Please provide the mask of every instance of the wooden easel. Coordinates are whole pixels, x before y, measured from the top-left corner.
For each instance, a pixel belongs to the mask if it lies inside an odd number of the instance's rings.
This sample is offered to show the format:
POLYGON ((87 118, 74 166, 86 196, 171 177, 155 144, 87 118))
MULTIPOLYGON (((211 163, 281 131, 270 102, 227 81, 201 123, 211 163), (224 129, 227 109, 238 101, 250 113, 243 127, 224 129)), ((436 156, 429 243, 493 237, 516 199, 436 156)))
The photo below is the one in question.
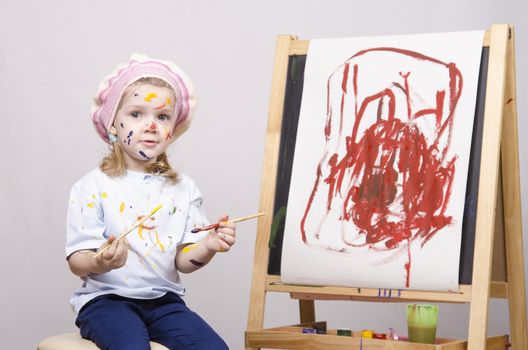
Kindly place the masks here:
MULTIPOLYGON (((327 335, 300 333, 301 325, 313 324, 315 320, 314 300, 396 301, 379 296, 379 290, 324 286, 314 287, 282 284, 279 277, 267 273, 272 214, 259 219, 255 253, 248 321, 245 341, 246 349, 270 348, 287 349, 397 349, 405 350, 432 349, 467 349, 471 350, 494 349, 505 349, 508 340, 507 336, 486 337, 489 297, 508 299, 512 350, 528 349, 521 214, 516 101, 514 34, 512 25, 502 24, 493 26, 486 33, 483 46, 489 48, 489 66, 487 75, 484 120, 479 181, 476 232, 473 261, 472 284, 461 285, 458 293, 411 291, 403 290, 397 301, 411 302, 420 301, 470 303, 469 332, 468 340, 440 339, 438 345, 430 345, 395 341, 336 336, 334 330, 329 330, 327 335), (300 325, 263 329, 265 301, 267 292, 284 292, 299 300, 300 314, 300 325)), ((260 211, 272 213, 275 194, 277 167, 289 56, 306 55, 309 41, 287 36, 279 36, 275 56, 262 183, 261 188, 260 211)))

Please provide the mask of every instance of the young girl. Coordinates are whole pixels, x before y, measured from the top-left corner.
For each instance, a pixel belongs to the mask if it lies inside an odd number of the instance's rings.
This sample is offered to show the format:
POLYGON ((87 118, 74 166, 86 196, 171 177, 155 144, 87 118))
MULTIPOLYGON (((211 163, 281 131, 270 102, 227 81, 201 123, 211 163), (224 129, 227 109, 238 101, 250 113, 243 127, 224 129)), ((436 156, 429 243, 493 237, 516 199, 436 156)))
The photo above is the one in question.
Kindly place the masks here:
POLYGON ((97 167, 72 186, 68 211, 66 253, 70 270, 84 281, 82 287, 75 292, 71 300, 72 307, 78 314, 76 321, 82 336, 92 340, 102 349, 150 349, 149 340, 155 341, 171 349, 227 349, 226 344, 205 321, 187 307, 180 297, 186 292, 180 281, 179 272, 190 273, 206 265, 216 253, 228 251, 235 242, 235 227, 226 216, 221 217, 219 228, 211 232, 191 233, 191 229, 208 224, 202 205, 202 196, 194 181, 182 174, 176 174, 168 163, 166 151, 171 142, 188 128, 195 104, 193 87, 186 75, 172 63, 152 59, 139 55, 133 55, 130 61, 117 67, 112 74, 102 81, 92 107, 92 118, 99 136, 110 145, 111 151, 97 167), (162 207, 123 239, 116 239, 149 216, 161 203, 162 207), (98 256, 96 252, 110 245, 108 249, 98 256))

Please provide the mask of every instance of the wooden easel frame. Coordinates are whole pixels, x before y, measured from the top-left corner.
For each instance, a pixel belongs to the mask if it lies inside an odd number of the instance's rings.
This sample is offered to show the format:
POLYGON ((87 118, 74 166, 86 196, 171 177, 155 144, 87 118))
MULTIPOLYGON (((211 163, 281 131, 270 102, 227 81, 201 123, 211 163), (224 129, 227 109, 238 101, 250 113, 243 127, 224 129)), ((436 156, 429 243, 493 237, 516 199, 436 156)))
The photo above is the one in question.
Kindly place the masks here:
MULTIPOLYGON (((489 65, 487 78, 478 201, 472 285, 461 285, 458 293, 414 291, 402 290, 397 301, 426 301, 460 303, 470 303, 469 332, 467 341, 445 340, 439 345, 429 345, 329 335, 301 334, 298 327, 280 327, 272 329, 263 329, 266 293, 271 292, 284 292, 299 300, 300 322, 304 324, 315 322, 314 300, 396 301, 380 296, 378 289, 335 287, 314 287, 282 284, 279 276, 267 275, 272 214, 261 218, 258 223, 249 311, 245 343, 247 349, 270 348, 309 349, 344 349, 356 345, 366 349, 400 349, 404 350, 433 349, 504 349, 507 337, 486 337, 489 298, 507 298, 509 302, 510 332, 511 345, 514 350, 528 349, 520 193, 516 98, 514 37, 513 26, 506 24, 494 25, 486 33, 483 46, 489 46, 489 65), (505 264, 506 275, 500 281, 492 281, 492 263, 496 262, 505 264), (495 234, 496 221, 502 223, 503 233, 495 234), (493 252, 493 248, 498 244, 505 249, 493 252)), ((272 83, 260 204, 260 211, 272 213, 274 199, 286 80, 289 56, 307 54, 309 41, 289 36, 278 36, 272 83)))

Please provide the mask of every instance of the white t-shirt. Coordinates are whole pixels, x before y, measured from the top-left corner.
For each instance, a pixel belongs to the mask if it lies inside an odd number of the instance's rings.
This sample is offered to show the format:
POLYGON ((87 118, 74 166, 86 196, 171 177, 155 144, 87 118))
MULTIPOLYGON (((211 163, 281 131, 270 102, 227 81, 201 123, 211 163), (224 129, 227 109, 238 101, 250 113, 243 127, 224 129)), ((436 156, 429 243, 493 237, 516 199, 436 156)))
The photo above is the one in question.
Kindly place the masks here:
POLYGON ((129 171, 120 177, 109 177, 98 168, 93 170, 72 186, 67 217, 66 257, 79 250, 99 248, 111 234, 118 237, 151 213, 159 204, 163 205, 151 218, 126 236, 130 246, 125 266, 100 275, 82 278, 84 282, 81 288, 75 291, 70 303, 76 313, 89 301, 97 296, 110 293, 132 298, 149 299, 160 297, 169 291, 182 296, 185 292, 174 264, 175 255, 178 245, 199 242, 208 232, 203 232, 194 234, 190 232, 192 228, 209 224, 203 212, 202 196, 194 181, 180 173, 178 183, 172 183, 161 176, 129 171))

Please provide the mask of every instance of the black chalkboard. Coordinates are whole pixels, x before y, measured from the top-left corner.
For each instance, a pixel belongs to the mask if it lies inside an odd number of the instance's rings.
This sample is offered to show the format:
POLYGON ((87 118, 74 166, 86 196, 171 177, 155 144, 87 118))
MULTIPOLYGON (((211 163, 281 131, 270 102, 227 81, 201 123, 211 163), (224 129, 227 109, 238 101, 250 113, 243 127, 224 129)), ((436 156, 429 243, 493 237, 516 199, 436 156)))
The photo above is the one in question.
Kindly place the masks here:
MULTIPOLYGON (((270 251, 269 255, 268 274, 275 275, 280 275, 282 245, 293 159, 295 150, 296 138, 302 96, 306 55, 294 55, 289 57, 288 71, 287 75, 279 154, 276 187, 274 202, 274 214, 269 243, 270 251)), ((472 275, 477 203, 482 139, 482 133, 488 64, 489 48, 484 47, 481 55, 481 59, 475 116, 473 129, 465 203, 462 227, 462 235, 459 278, 459 284, 471 284, 472 275)))

